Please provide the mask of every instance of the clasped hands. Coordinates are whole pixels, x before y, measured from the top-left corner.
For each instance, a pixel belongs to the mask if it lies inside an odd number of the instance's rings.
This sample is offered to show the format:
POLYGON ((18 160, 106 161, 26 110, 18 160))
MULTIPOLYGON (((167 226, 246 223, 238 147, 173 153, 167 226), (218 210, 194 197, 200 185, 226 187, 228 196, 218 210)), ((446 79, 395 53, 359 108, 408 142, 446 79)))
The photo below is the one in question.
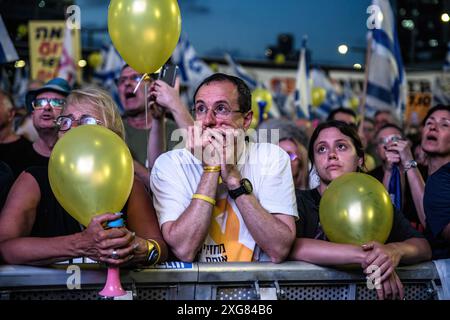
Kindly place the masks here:
POLYGON ((394 164, 400 164, 403 168, 409 161, 414 159, 413 154, 412 156, 410 141, 401 139, 399 140, 391 141, 384 147, 386 151, 386 161, 388 170, 391 170, 394 164))
POLYGON ((208 128, 202 129, 199 125, 188 127, 188 134, 186 148, 198 159, 202 161, 203 166, 214 167, 221 167, 220 175, 224 183, 229 184, 233 181, 240 180, 240 174, 237 168, 237 162, 243 151, 245 146, 245 132, 240 129, 234 129, 208 128))
POLYGON ((370 242, 361 246, 366 254, 361 264, 361 265, 369 281, 373 283, 377 291, 377 295, 380 300, 389 299, 395 300, 396 299, 404 299, 404 291, 403 286, 395 270, 399 263, 401 258, 401 256, 394 244, 388 244, 384 245, 377 242, 370 242))

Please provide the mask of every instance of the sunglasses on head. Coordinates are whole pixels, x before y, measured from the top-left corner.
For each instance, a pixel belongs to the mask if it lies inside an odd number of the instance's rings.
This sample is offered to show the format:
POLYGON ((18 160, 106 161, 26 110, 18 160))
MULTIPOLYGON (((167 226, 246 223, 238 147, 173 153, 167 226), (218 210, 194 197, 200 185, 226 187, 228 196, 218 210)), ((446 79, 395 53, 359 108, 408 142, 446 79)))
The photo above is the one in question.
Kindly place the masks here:
POLYGON ((65 99, 53 98, 38 98, 40 99, 35 99, 32 103, 33 108, 36 109, 44 108, 48 105, 49 105, 53 108, 62 108, 65 104, 65 99))

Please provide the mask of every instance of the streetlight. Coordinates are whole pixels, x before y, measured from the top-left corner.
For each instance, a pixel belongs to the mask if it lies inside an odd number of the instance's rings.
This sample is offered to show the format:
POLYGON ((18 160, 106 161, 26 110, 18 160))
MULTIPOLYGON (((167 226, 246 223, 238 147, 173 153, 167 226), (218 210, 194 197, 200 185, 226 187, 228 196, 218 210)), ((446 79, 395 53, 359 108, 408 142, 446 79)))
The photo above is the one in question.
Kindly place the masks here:
POLYGON ((341 44, 338 48, 338 52, 343 55, 347 54, 348 50, 348 46, 344 44, 342 46, 341 44))

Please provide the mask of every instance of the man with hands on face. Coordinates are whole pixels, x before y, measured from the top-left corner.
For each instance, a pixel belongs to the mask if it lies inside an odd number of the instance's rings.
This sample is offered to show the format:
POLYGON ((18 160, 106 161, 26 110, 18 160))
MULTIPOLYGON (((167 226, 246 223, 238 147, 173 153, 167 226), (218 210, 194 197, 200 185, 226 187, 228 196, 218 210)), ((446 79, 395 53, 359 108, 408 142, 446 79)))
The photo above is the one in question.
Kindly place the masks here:
POLYGON ((150 182, 154 197, 154 203, 162 230, 163 236, 175 255, 182 261, 192 261, 197 260, 201 262, 263 261, 282 262, 287 256, 295 237, 295 221, 297 214, 293 181, 288 155, 275 145, 250 143, 245 140, 245 132, 249 127, 252 119, 250 90, 241 79, 219 73, 206 78, 199 86, 194 95, 194 113, 197 121, 196 126, 188 128, 187 148, 168 152, 158 158, 151 173, 150 182))

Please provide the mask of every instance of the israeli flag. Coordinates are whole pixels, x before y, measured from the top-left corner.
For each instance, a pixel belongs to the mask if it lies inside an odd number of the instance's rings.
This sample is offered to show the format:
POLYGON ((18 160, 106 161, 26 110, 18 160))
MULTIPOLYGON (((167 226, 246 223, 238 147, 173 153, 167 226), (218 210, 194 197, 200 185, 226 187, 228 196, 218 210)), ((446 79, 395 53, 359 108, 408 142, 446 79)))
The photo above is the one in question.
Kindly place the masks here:
POLYGON ((109 92, 119 107, 121 114, 124 112, 123 106, 121 104, 118 92, 116 81, 119 77, 125 62, 112 44, 107 45, 103 45, 101 49, 102 61, 103 61, 102 65, 95 70, 93 74, 93 80, 109 92))
POLYGON ((449 91, 445 89, 443 82, 445 79, 440 77, 436 77, 432 85, 432 95, 433 101, 432 106, 439 104, 447 105, 450 104, 450 93, 449 91))
POLYGON ((373 0, 373 5, 375 9, 376 21, 374 28, 368 35, 372 38, 371 53, 371 57, 369 63, 369 68, 366 105, 366 112, 370 117, 378 110, 390 110, 396 115, 398 119, 401 119, 405 108, 407 92, 407 87, 405 73, 402 60, 400 46, 398 39, 393 11, 388 0, 373 0))
POLYGON ((74 49, 72 44, 73 40, 73 34, 74 30, 73 30, 66 25, 65 31, 64 33, 63 48, 58 67, 58 77, 65 79, 70 85, 72 87, 74 86, 77 79, 77 67, 75 63, 74 54, 74 49))
POLYGON ((343 99, 338 93, 332 83, 330 79, 324 71, 316 68, 312 68, 310 72, 310 76, 313 84, 313 88, 321 88, 325 89, 326 93, 326 97, 321 105, 311 109, 312 113, 318 118, 324 120, 328 117, 329 113, 334 109, 339 108, 342 104, 343 99))
MULTIPOLYGON (((226 53, 225 55, 225 59, 231 69, 231 73, 245 82, 251 91, 255 90, 257 88, 263 88, 268 90, 265 84, 259 81, 252 76, 243 66, 233 59, 230 54, 226 53)), ((269 116, 273 118, 277 118, 281 116, 278 106, 272 97, 272 106, 268 112, 269 116)), ((275 95, 271 91, 272 96, 275 95)))
POLYGON ((255 89, 259 86, 263 87, 261 83, 260 85, 257 80, 253 77, 239 64, 234 60, 230 54, 226 53, 225 55, 225 59, 230 67, 233 74, 241 79, 246 82, 247 85, 252 92, 255 89))
POLYGON ((14 46, 8 33, 2 18, 0 14, 0 64, 6 63, 18 60, 18 55, 16 50, 14 46))
POLYGON ((181 80, 181 85, 188 87, 188 100, 192 102, 193 95, 197 87, 204 79, 213 74, 211 69, 203 60, 199 58, 194 48, 189 42, 186 34, 182 34, 176 47, 172 55, 172 62, 178 66, 178 69, 181 80))
POLYGON ((310 117, 311 101, 309 80, 308 73, 308 69, 306 59, 306 45, 307 39, 305 36, 302 41, 302 46, 299 59, 299 62, 296 79, 296 86, 294 96, 294 105, 297 117, 298 118, 304 118, 309 119, 310 117))

